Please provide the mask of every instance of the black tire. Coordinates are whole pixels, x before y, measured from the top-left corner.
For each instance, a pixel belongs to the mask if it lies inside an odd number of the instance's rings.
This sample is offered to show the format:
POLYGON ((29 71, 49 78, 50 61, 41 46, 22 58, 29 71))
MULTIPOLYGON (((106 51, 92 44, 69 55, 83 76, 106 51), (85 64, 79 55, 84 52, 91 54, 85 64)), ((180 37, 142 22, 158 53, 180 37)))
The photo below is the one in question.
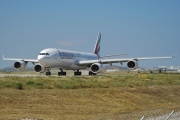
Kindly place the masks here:
POLYGON ((46 72, 46 76, 51 76, 51 72, 46 72))
POLYGON ((62 72, 62 75, 65 76, 66 76, 66 72, 62 72))
POLYGON ((81 72, 74 72, 75 77, 76 76, 79 76, 83 73, 81 72))
POLYGON ((89 75, 93 75, 93 72, 89 71, 89 75))
POLYGON ((66 72, 58 72, 58 76, 66 76, 66 72))
POLYGON ((58 72, 58 76, 62 76, 62 72, 58 72))

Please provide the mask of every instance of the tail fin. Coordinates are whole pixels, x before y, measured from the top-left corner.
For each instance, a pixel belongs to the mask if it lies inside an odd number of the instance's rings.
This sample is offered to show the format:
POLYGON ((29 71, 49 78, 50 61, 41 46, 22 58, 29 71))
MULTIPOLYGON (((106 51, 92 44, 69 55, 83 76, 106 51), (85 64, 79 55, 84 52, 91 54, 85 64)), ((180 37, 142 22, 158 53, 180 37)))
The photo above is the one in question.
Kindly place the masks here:
POLYGON ((98 35, 97 39, 93 53, 98 55, 99 57, 100 47, 101 37, 101 33, 98 33, 98 35))

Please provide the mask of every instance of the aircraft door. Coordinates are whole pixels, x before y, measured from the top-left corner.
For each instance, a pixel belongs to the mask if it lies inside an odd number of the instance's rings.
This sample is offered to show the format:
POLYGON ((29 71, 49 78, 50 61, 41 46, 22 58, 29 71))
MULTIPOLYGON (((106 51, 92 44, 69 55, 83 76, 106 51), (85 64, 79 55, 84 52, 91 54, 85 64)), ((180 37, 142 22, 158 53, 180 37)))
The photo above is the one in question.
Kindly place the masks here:
POLYGON ((58 51, 57 58, 59 60, 61 60, 62 56, 61 52, 58 50, 56 51, 58 51))

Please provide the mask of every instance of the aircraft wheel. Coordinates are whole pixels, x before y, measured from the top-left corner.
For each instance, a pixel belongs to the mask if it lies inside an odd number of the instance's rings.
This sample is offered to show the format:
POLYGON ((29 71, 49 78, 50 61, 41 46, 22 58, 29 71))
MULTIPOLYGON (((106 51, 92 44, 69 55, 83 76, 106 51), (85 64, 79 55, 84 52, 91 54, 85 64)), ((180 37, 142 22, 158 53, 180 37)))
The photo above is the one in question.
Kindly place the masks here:
POLYGON ((79 76, 83 73, 81 72, 74 72, 74 75, 76 76, 80 75, 79 76))
POLYGON ((66 76, 66 72, 63 72, 63 76, 66 76))
POLYGON ((96 75, 96 73, 92 73, 94 72, 89 71, 89 75, 96 75))
POLYGON ((58 76, 62 76, 62 72, 58 72, 58 76))
POLYGON ((89 75, 93 75, 93 72, 89 71, 89 75))
POLYGON ((51 76, 51 72, 49 71, 50 72, 46 72, 46 76, 51 76))
POLYGON ((66 76, 66 72, 58 72, 58 76, 66 76))

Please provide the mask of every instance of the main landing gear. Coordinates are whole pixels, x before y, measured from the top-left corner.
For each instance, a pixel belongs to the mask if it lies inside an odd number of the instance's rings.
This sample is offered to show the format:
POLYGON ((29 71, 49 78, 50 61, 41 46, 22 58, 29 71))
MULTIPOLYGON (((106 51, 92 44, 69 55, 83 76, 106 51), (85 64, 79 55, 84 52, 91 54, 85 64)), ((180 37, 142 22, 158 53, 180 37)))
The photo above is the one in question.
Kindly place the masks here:
POLYGON ((74 71, 74 75, 76 76, 80 76, 82 73, 82 71, 81 73, 78 69, 75 73, 74 71))
POLYGON ((89 75, 97 75, 97 74, 90 71, 89 70, 89 75))
POLYGON ((58 76, 66 76, 66 72, 62 71, 64 70, 60 68, 60 72, 58 72, 58 76))
MULTIPOLYGON (((66 76, 66 72, 63 71, 63 69, 59 68, 60 70, 60 72, 58 72, 58 76, 66 76)), ((74 72, 74 76, 81 76, 82 74, 82 72, 78 70, 74 72)), ((47 76, 51 76, 50 68, 46 68, 46 72, 45 75, 47 76)), ((89 70, 89 75, 96 75, 96 73, 94 73, 90 71, 89 70)))

